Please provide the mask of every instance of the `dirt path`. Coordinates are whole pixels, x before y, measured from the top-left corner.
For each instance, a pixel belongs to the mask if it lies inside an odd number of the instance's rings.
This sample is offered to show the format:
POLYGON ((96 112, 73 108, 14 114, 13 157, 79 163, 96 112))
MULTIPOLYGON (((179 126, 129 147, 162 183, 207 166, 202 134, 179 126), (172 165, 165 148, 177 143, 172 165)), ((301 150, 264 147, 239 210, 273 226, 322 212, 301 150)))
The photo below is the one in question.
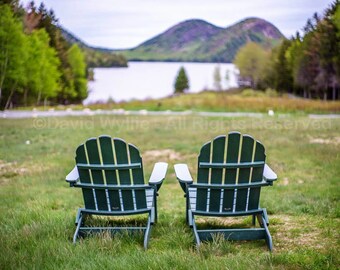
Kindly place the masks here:
MULTIPOLYGON (((163 115, 167 116, 182 115, 195 115, 209 117, 251 117, 255 118, 259 117, 263 117, 269 115, 265 113, 247 112, 200 112, 186 111, 178 112, 167 110, 169 111, 149 111, 145 110, 133 111, 127 111, 122 109, 106 110, 96 109, 98 110, 91 110, 87 108, 80 110, 73 110, 69 108, 65 110, 56 110, 52 109, 45 111, 34 110, 30 111, 20 111, 12 110, 4 111, 0 112, 0 118, 18 119, 23 118, 51 117, 79 116, 106 115, 163 115)), ((310 114, 308 118, 323 119, 336 118, 340 118, 340 114, 324 114, 322 115, 310 114)), ((289 114, 278 114, 283 117, 290 116, 289 114)), ((271 116, 273 114, 269 114, 271 116)))

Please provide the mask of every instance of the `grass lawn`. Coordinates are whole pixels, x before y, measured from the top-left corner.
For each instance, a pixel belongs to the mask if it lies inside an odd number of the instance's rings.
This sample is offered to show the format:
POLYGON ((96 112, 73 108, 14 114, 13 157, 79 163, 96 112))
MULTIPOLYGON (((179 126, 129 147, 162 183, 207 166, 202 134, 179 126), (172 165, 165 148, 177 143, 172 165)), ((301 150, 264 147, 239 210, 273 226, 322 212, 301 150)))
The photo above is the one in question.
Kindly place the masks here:
MULTIPOLYGON (((340 269, 340 263, 340 217, 340 119, 312 119, 296 115, 283 118, 275 117, 253 118, 213 118, 193 116, 98 116, 55 118, 17 119, 19 120, 0 119, 0 269, 271 269, 340 269), (185 223, 185 200, 174 175, 173 164, 180 162, 188 163, 192 173, 195 177, 198 151, 206 141, 232 130, 250 134, 266 146, 267 161, 280 177, 273 187, 262 189, 261 206, 267 208, 270 221, 269 228, 273 237, 274 253, 269 253, 264 241, 240 242, 229 242, 219 239, 203 244, 198 252, 195 248, 193 234, 185 223), (74 167, 75 148, 86 139, 102 134, 120 137, 138 146, 142 154, 147 180, 155 161, 164 161, 169 163, 168 173, 159 195, 159 221, 152 229, 149 249, 145 252, 142 245, 142 234, 131 237, 119 235, 112 238, 107 234, 86 238, 73 245, 72 238, 75 228, 74 221, 77 209, 82 206, 82 195, 79 189, 69 188, 64 176, 74 167)), ((236 219, 240 226, 251 223, 250 219, 236 219)), ((137 220, 144 221, 146 217, 142 216, 137 220)))

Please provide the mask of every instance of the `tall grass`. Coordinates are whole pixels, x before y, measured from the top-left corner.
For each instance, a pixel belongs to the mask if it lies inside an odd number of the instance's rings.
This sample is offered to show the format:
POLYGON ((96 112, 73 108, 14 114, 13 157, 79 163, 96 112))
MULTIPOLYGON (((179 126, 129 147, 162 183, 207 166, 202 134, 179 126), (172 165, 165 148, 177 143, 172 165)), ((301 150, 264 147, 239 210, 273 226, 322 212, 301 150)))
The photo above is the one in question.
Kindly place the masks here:
POLYGON ((171 97, 154 100, 136 101, 117 103, 91 105, 90 108, 104 108, 106 109, 121 108, 132 110, 140 109, 157 110, 170 110, 181 111, 185 110, 202 111, 227 112, 266 112, 270 110, 283 113, 340 113, 340 101, 330 101, 314 100, 298 98, 291 98, 287 96, 273 96, 272 91, 263 92, 251 90, 252 91, 245 91, 241 93, 232 91, 216 92, 210 92, 208 91, 199 93, 179 95, 171 97))
MULTIPOLYGON (((340 121, 336 119, 310 119, 303 117, 275 118, 202 118, 195 116, 87 116, 89 117, 44 118, 17 120, 0 119, 0 251, 0 269, 195 269, 338 269, 340 265, 339 259, 340 193, 339 185, 340 175, 340 121), (267 208, 270 220, 270 230, 273 236, 274 252, 270 255, 263 241, 235 242, 226 242, 217 237, 213 241, 203 244, 199 251, 195 249, 193 234, 185 223, 185 200, 174 175, 173 164, 180 162, 188 163, 195 178, 197 155, 202 144, 216 136, 234 130, 252 135, 266 146, 267 161, 280 177, 273 187, 263 188, 261 202, 262 206, 267 208), (88 138, 103 134, 122 138, 139 146, 144 162, 146 178, 148 178, 154 162, 165 161, 170 165, 166 179, 159 196, 159 221, 152 229, 149 250, 143 251, 141 235, 132 236, 104 234, 85 238, 73 245, 72 240, 76 210, 83 205, 80 190, 69 188, 64 180, 65 176, 74 165, 74 152, 77 146, 88 138)), ((237 219, 237 223, 243 226, 250 224, 250 220, 237 219)), ((217 218, 212 224, 221 224, 222 220, 217 218)), ((141 216, 137 220, 142 221, 146 218, 141 216)), ((104 222, 99 219, 92 222, 104 222)))
MULTIPOLYGON (((216 92, 212 91, 205 91, 200 93, 182 94, 154 100, 153 99, 141 100, 134 100, 126 102, 119 102, 109 101, 105 103, 92 104, 88 106, 91 109, 112 109, 141 110, 162 111, 166 110, 183 111, 189 110, 196 111, 229 112, 262 112, 267 113, 269 109, 277 113, 291 113, 301 115, 308 113, 340 113, 340 101, 332 101, 314 100, 298 98, 292 98, 285 95, 280 95, 273 90, 269 89, 265 92, 248 89, 241 92, 241 90, 233 90, 216 92)), ((55 109, 64 109, 67 107, 78 110, 84 109, 84 105, 74 105, 64 106, 60 105, 52 108, 55 109)), ((32 109, 29 106, 20 109, 32 109)), ((50 109, 50 107, 43 107, 39 109, 50 109)))

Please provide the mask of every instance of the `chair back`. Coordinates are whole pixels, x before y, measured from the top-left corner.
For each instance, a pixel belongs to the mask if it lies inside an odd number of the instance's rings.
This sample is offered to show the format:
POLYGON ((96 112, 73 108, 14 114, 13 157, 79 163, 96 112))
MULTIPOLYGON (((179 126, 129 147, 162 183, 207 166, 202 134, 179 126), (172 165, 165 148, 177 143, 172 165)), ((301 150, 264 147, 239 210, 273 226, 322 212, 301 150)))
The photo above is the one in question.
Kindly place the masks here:
POLYGON ((150 187, 144 183, 143 168, 142 159, 138 150, 133 144, 127 144, 124 140, 107 136, 101 136, 97 138, 91 138, 77 148, 75 158, 79 174, 79 184, 75 185, 82 188, 85 207, 87 209, 107 211, 121 211, 141 209, 146 208, 147 204, 146 197, 146 189, 150 187))
POLYGON ((243 135, 237 132, 231 132, 226 136, 219 136, 204 145, 201 149, 198 159, 197 194, 196 201, 196 210, 208 212, 241 212, 259 209, 259 204, 261 186, 266 185, 260 183, 263 179, 263 172, 266 158, 264 146, 260 142, 255 140, 250 135, 243 135))

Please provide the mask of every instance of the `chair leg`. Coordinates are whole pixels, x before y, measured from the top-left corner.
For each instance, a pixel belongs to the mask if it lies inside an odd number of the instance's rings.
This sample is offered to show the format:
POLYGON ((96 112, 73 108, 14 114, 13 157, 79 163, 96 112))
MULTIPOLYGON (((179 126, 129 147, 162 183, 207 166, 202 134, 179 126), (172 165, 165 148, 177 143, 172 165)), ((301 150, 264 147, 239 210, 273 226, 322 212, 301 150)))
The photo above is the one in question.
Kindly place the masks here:
POLYGON ((266 209, 264 207, 263 209, 263 216, 267 225, 268 227, 269 225, 269 220, 266 209))
POLYGON ((267 222, 264 216, 262 216, 262 226, 265 230, 266 234, 266 239, 265 239, 269 250, 272 251, 273 249, 273 247, 272 238, 267 225, 267 222))
POLYGON ((201 243, 197 229, 194 218, 194 215, 192 215, 192 226, 195 238, 196 244, 197 249, 199 249, 200 243, 201 243))
POLYGON ((152 207, 151 209, 151 213, 150 216, 151 214, 150 220, 151 218, 151 224, 154 224, 155 222, 155 207, 152 207))
POLYGON ((73 237, 73 242, 75 245, 76 241, 77 237, 78 237, 79 231, 83 221, 83 217, 80 211, 79 216, 79 218, 77 218, 77 225, 76 230, 73 237))
POLYGON ((158 219, 157 206, 157 188, 155 188, 154 195, 154 223, 157 223, 158 219))
POLYGON ((191 210, 189 210, 185 211, 187 212, 188 220, 187 224, 191 227, 193 226, 193 215, 191 210))
POLYGON ((189 194, 187 194, 186 197, 186 223, 191 226, 190 223, 191 219, 190 221, 189 212, 189 194))
POLYGON ((79 220, 82 214, 81 212, 81 208, 79 208, 76 215, 75 224, 78 225, 79 220))
POLYGON ((151 222, 151 215, 150 217, 151 213, 150 215, 149 213, 147 226, 144 237, 144 249, 146 250, 148 248, 148 244, 150 236, 152 223, 151 222))
POLYGON ((256 224, 256 216, 254 215, 252 215, 252 225, 255 226, 256 224))
POLYGON ((152 222, 153 223, 157 223, 158 218, 157 207, 157 200, 155 200, 155 204, 153 209, 154 209, 153 213, 154 211, 154 216, 152 222))

